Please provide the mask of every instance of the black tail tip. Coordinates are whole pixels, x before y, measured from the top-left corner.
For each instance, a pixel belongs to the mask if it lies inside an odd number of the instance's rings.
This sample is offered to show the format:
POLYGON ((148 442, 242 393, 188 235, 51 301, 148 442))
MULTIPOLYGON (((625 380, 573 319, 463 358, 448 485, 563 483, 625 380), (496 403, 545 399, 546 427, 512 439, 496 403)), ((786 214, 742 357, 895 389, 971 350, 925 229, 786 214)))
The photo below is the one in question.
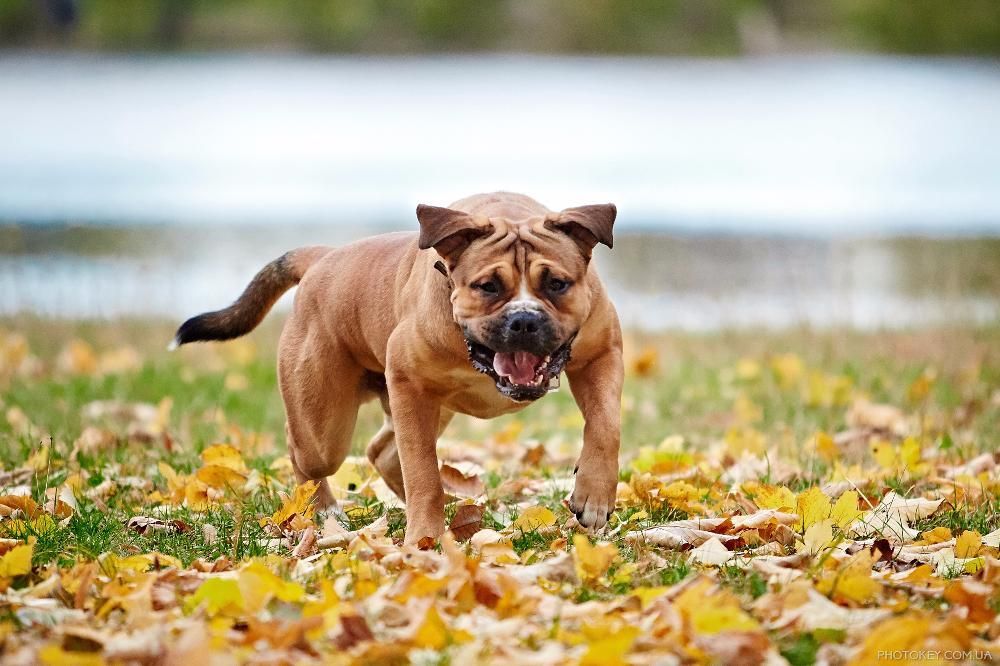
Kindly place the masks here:
POLYGON ((219 333, 215 330, 206 314, 202 314, 188 319, 179 327, 174 337, 168 346, 168 351, 172 351, 185 344, 192 342, 220 339, 219 333))

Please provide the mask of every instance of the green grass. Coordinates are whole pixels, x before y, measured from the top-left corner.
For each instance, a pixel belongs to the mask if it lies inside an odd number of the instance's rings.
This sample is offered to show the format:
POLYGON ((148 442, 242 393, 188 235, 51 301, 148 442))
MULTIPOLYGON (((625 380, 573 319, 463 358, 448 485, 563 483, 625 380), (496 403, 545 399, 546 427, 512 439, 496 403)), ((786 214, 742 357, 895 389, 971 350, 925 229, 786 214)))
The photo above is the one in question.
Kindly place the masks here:
MULTIPOLYGON (((199 453, 211 443, 230 441, 241 443, 248 466, 264 474, 284 452, 282 407, 276 387, 274 356, 277 326, 273 321, 246 341, 228 345, 203 346, 168 354, 161 345, 172 333, 168 324, 142 321, 114 324, 53 322, 21 319, 0 324, 0 329, 23 335, 40 364, 33 373, 1 373, 0 467, 13 471, 46 444, 50 447, 50 468, 35 477, 31 494, 39 501, 83 470, 83 495, 73 516, 45 530, 23 525, 15 537, 36 536, 35 564, 59 563, 62 567, 109 552, 121 555, 155 551, 189 562, 224 557, 237 560, 288 547, 270 542, 258 519, 275 511, 282 501, 275 493, 254 493, 238 511, 214 508, 202 513, 179 507, 162 516, 146 490, 123 488, 103 499, 86 499, 87 492, 130 476, 151 480, 157 490, 166 486, 156 464, 165 461, 182 473, 200 466, 199 453), (170 404, 166 427, 171 440, 126 438, 127 425, 109 424, 121 438, 116 445, 73 457, 74 444, 87 424, 81 410, 94 400, 170 404), (58 354, 73 337, 86 340, 100 353, 127 345, 139 351, 140 367, 124 373, 76 375, 59 370, 58 354), (186 531, 139 534, 125 525, 136 514, 184 522, 186 531), (19 430, 17 411, 32 424, 27 432, 19 430), (204 537, 206 523, 217 531, 214 541, 204 537)), ((816 332, 812 331, 631 335, 628 348, 630 359, 646 348, 656 356, 655 368, 643 376, 630 369, 623 406, 623 458, 629 459, 673 434, 683 435, 686 452, 718 447, 734 429, 752 429, 799 463, 800 472, 788 485, 794 492, 809 487, 827 468, 801 445, 817 431, 843 431, 847 406, 831 386, 842 381, 858 393, 923 414, 927 434, 957 460, 967 460, 980 451, 996 451, 1000 421, 996 404, 1000 389, 1000 327, 909 333, 816 332), (784 389, 771 361, 784 352, 797 355, 820 387, 784 389), (916 403, 908 395, 915 380, 926 372, 936 377, 929 394, 916 403), (740 421, 737 401, 744 400, 756 411, 740 421), (740 371, 741 358, 757 364, 755 376, 740 371)), ((582 423, 567 389, 518 414, 486 423, 459 417, 445 434, 446 439, 482 442, 519 426, 518 438, 549 444, 579 441, 582 423)), ((940 526, 989 532, 998 526, 999 500, 951 507, 920 523, 920 530, 940 526)), ((669 566, 642 579, 650 584, 673 585, 689 575, 690 566, 679 556, 669 566)), ((355 436, 356 454, 380 424, 378 406, 365 406, 355 436)), ((512 543, 516 552, 547 548, 558 532, 541 531, 522 534, 512 543)), ((725 572, 722 581, 753 598, 763 592, 759 581, 736 570, 725 572)), ((363 511, 352 512, 349 528, 356 529, 387 512, 378 500, 367 500, 363 511)), ((683 510, 652 506, 639 527, 685 518, 683 510)), ((569 518, 558 492, 536 498, 555 512, 560 526, 569 518)), ((793 662, 815 646, 802 637, 784 648, 793 662)), ((901 493, 918 492, 920 481, 901 477, 886 484, 901 493)), ((483 526, 501 529, 513 515, 487 510, 483 526)), ((391 535, 401 536, 405 518, 398 508, 389 511, 391 535)), ((491 493, 507 479, 493 469, 484 476, 491 493)), ((625 520, 640 508, 619 510, 618 519, 625 520)), ((548 473, 565 476, 569 470, 555 467, 548 473)), ((623 466, 623 481, 636 472, 623 466)))

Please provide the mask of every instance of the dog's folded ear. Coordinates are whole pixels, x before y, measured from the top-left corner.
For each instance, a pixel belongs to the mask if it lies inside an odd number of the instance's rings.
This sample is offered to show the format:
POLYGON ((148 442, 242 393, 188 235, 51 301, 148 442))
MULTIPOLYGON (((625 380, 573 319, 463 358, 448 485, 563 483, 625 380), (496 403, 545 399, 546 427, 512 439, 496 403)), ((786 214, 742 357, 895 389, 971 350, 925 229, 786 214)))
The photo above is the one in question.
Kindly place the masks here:
POLYGON ((568 234, 581 248, 585 255, 589 255, 598 242, 613 248, 613 226, 617 213, 615 204, 598 204, 571 208, 566 209, 558 213, 551 215, 547 222, 549 226, 568 234))
POLYGON ((416 213, 420 226, 420 232, 418 244, 420 249, 434 248, 442 257, 453 262, 462 251, 474 240, 490 232, 488 220, 464 212, 442 207, 421 204, 417 206, 416 213))

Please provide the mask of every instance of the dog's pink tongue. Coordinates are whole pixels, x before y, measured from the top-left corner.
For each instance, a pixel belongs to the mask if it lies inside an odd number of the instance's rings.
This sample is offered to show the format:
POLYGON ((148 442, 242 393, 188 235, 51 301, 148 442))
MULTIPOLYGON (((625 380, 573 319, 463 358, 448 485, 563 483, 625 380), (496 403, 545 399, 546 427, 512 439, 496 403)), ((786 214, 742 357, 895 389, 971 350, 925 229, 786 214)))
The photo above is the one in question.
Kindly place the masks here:
POLYGON ((513 384, 529 384, 534 379, 535 369, 540 361, 539 357, 527 352, 519 352, 505 353, 497 352, 494 357, 494 369, 498 375, 507 377, 513 384))

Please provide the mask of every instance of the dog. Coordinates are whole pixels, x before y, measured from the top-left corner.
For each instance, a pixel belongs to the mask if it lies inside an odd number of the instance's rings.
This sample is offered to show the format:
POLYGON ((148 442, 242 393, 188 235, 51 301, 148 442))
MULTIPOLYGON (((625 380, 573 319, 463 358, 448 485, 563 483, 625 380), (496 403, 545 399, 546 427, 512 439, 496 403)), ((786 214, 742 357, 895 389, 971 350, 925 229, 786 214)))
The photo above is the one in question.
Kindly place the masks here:
POLYGON ((315 500, 321 509, 337 509, 326 478, 336 472, 348 454, 360 405, 377 397, 385 413, 384 425, 367 446, 367 457, 406 507, 405 544, 421 544, 444 533, 444 496, 436 450, 436 440, 456 412, 486 419, 521 410, 557 387, 563 370, 586 423, 570 506, 582 526, 597 531, 608 522, 615 505, 620 441, 620 415, 623 378, 622 337, 617 313, 590 261, 596 244, 613 245, 614 204, 590 205, 553 212, 527 196, 503 192, 470 196, 445 207, 418 205, 419 233, 399 232, 371 237, 338 248, 314 246, 292 250, 263 268, 230 307, 191 318, 181 325, 171 346, 240 337, 256 327, 283 292, 298 284, 294 306, 281 334, 278 353, 279 386, 285 407, 288 452, 298 482, 318 481, 315 500))

